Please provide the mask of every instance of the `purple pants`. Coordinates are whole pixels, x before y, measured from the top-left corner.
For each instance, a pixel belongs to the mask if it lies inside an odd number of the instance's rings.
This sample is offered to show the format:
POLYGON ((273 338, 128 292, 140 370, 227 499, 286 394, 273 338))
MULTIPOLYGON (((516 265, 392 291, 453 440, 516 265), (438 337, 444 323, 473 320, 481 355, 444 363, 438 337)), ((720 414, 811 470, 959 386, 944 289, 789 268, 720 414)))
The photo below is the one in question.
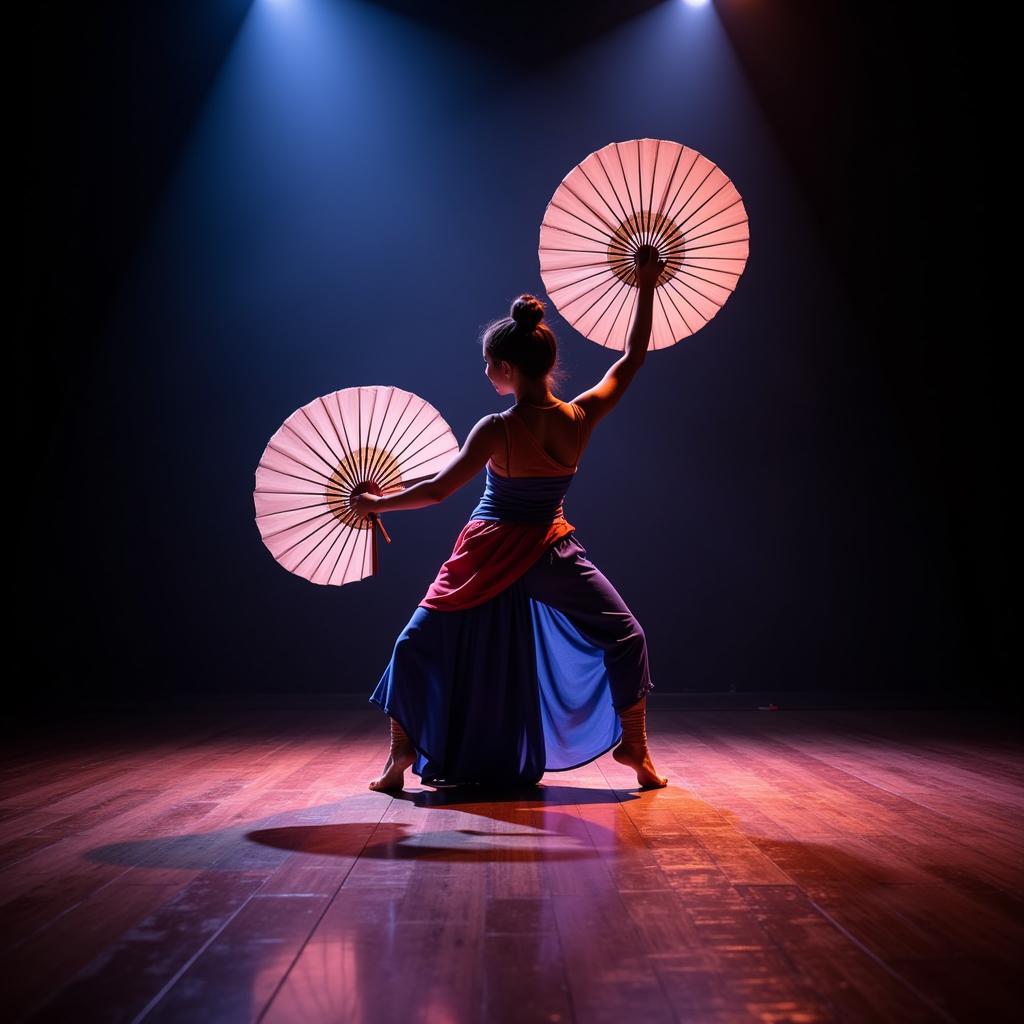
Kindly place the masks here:
POLYGON ((555 544, 517 581, 529 597, 561 613, 584 638, 604 651, 604 662, 610 680, 612 704, 615 711, 619 712, 633 705, 654 688, 650 675, 646 637, 640 624, 609 580, 586 556, 586 549, 572 532, 555 544))
POLYGON ((440 611, 418 607, 396 641, 390 662, 369 700, 401 723, 419 754, 411 769, 425 781, 534 783, 547 771, 564 771, 584 765, 612 748, 622 736, 617 712, 632 706, 652 689, 644 631, 614 587, 593 564, 573 532, 551 546, 514 583, 488 601, 468 609, 440 611))

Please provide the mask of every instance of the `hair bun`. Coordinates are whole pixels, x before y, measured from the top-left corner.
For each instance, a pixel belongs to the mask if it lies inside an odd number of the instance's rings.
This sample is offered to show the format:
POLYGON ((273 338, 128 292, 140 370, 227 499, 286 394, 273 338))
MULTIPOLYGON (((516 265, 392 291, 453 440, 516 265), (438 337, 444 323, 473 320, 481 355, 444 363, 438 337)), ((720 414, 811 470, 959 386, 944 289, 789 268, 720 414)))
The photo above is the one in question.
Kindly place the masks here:
POLYGON ((535 296, 528 294, 522 294, 511 305, 510 316, 518 324, 521 329, 532 332, 543 318, 545 305, 535 296))

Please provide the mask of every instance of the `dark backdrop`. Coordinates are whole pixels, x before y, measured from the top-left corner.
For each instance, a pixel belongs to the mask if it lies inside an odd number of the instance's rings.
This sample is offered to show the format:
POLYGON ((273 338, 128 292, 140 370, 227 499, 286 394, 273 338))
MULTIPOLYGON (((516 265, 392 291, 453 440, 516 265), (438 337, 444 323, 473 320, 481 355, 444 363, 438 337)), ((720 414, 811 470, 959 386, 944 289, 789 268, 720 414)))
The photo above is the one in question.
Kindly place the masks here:
MULTIPOLYGON (((960 258, 986 224, 986 189, 963 190, 963 171, 989 85, 970 24, 856 3, 723 3, 699 13, 680 3, 451 4, 206 0, 191 3, 46 6, 27 37, 23 311, 18 423, 30 498, 16 538, 18 634, 31 653, 23 691, 39 705, 179 691, 371 693, 407 620, 476 501, 483 475, 436 508, 391 514, 379 576, 340 588, 320 588, 282 570, 263 547, 252 518, 253 471, 269 436, 296 407, 344 386, 393 383, 434 403, 462 441, 475 419, 502 406, 482 375, 478 331, 523 290, 543 295, 535 249, 543 209, 563 174, 610 141, 656 136, 689 144, 720 165, 738 186, 750 217, 751 257, 736 292, 709 326, 670 350, 652 354, 627 397, 596 432, 566 506, 585 546, 645 625, 657 691, 905 691, 970 700, 1002 690, 1009 673, 999 409, 980 260, 960 258)), ((573 396, 599 378, 612 356, 578 335, 548 306, 573 396)))

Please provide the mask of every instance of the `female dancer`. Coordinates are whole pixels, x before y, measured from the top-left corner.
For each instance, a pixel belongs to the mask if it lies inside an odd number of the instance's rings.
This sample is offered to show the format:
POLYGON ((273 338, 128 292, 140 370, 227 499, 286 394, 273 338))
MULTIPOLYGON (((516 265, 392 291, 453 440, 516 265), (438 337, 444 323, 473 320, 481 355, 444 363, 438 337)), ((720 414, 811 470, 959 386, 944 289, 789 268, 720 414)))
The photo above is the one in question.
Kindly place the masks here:
POLYGON ((562 502, 594 425, 616 405, 644 360, 650 338, 654 290, 665 263, 650 245, 635 254, 636 306, 625 352, 597 385, 566 404, 550 393, 550 377, 556 361, 556 338, 543 320, 543 303, 527 294, 514 301, 510 317, 491 324, 482 337, 486 375, 499 394, 515 394, 517 403, 503 414, 483 417, 471 430, 458 456, 444 471, 391 496, 360 494, 350 500, 359 515, 425 507, 444 500, 486 466, 487 486, 448 559, 396 642, 391 660, 370 700, 390 715, 391 749, 383 774, 368 785, 373 790, 401 789, 408 766, 428 784, 443 785, 478 782, 535 784, 545 772, 577 768, 611 749, 614 759, 635 769, 641 788, 663 787, 668 779, 656 773, 646 742, 646 694, 652 689, 644 631, 612 585, 593 565, 565 517, 562 502))

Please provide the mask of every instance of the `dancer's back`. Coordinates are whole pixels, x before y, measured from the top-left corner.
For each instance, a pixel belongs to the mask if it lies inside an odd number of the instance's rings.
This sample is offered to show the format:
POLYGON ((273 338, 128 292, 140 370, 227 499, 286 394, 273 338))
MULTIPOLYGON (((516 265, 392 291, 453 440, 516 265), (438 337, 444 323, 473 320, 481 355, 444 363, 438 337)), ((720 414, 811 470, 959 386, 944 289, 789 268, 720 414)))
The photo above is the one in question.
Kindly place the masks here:
POLYGON ((580 458, 589 438, 589 428, 582 407, 560 401, 550 409, 516 403, 497 418, 505 420, 505 434, 504 441, 488 462, 488 466, 495 475, 506 477, 560 476, 574 474, 578 468, 580 458))
POLYGON ((493 455, 489 462, 491 470, 502 476, 528 475, 522 471, 524 455, 529 466, 528 474, 545 475, 568 474, 576 471, 596 423, 611 411, 624 394, 642 362, 626 354, 610 367, 600 382, 568 403, 558 400, 556 405, 547 408, 518 402, 502 415, 517 426, 516 434, 527 433, 542 457, 547 456, 548 468, 538 467, 537 450, 523 452, 521 448, 515 449, 510 467, 503 452, 493 455))

